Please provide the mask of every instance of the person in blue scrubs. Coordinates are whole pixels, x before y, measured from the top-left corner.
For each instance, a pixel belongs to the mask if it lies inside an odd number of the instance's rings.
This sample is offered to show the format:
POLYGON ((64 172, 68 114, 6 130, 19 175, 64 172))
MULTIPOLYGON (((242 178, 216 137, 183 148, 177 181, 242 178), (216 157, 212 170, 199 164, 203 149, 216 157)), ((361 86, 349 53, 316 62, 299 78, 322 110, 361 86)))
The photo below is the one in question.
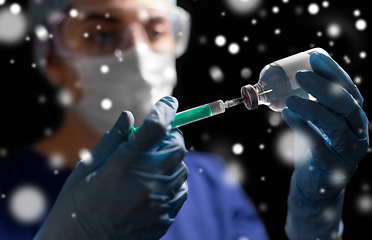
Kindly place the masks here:
MULTIPOLYGON (((23 221, 14 212, 8 197, 3 198, 0 205, 0 239, 107 239, 239 239, 268 240, 265 228, 252 203, 239 184, 226 181, 226 162, 218 155, 193 151, 186 152, 182 135, 178 130, 170 130, 170 125, 178 106, 176 98, 168 97, 176 83, 175 59, 186 51, 190 20, 188 13, 165 0, 52 0, 48 1, 31 1, 31 21, 38 39, 34 48, 35 61, 50 82, 60 88, 62 103, 66 105, 65 119, 60 129, 51 136, 35 144, 32 148, 21 151, 0 162, 0 192, 10 197, 13 191, 26 184, 31 184, 45 193, 47 201, 46 210, 32 221, 23 221), (134 125, 143 127, 131 135, 130 128, 134 125)), ((298 85, 318 99, 316 103, 289 96, 281 116, 295 132, 306 139, 309 150, 297 165, 292 178, 285 231, 289 239, 341 239, 343 227, 341 215, 345 185, 367 152, 369 142, 366 116, 362 109, 363 99, 347 74, 330 58, 321 54, 311 54, 310 62, 314 72, 298 72, 296 78, 298 85)))
MULTIPOLYGON (((37 143, 31 148, 23 150, 9 156, 0 163, 0 189, 7 197, 0 200, 0 239, 33 239, 43 224, 44 228, 35 239, 43 239, 47 236, 57 240, 57 236, 48 235, 56 225, 61 225, 62 218, 45 220, 50 212, 65 182, 81 158, 78 152, 84 149, 93 149, 107 131, 111 129, 123 109, 133 112, 136 127, 142 125, 155 103, 162 97, 171 94, 176 82, 175 59, 186 50, 190 25, 190 21, 188 13, 166 0, 108 0, 72 0, 52 1, 31 1, 31 23, 35 30, 36 38, 34 49, 35 61, 40 65, 40 70, 51 83, 59 87, 65 100, 65 119, 60 128, 51 136, 37 143), (30 222, 22 222, 12 212, 9 206, 10 196, 14 190, 31 184, 41 190, 46 196, 47 207, 42 216, 30 222), (52 227, 51 221, 55 221, 52 227)), ((165 240, 172 239, 208 239, 219 240, 233 239, 268 240, 266 230, 251 201, 239 184, 226 181, 227 165, 224 159, 217 155, 190 150, 183 160, 189 171, 187 180, 188 196, 173 224, 161 239, 165 240)))

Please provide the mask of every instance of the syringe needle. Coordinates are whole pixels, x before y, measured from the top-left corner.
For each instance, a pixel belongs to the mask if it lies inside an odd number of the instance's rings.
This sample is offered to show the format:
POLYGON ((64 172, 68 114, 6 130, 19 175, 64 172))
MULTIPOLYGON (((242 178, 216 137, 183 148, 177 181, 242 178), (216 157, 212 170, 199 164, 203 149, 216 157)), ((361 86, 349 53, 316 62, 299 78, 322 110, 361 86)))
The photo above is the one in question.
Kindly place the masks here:
POLYGON ((238 105, 244 102, 244 98, 242 97, 243 98, 238 98, 231 100, 225 101, 225 108, 227 108, 227 109, 238 105))

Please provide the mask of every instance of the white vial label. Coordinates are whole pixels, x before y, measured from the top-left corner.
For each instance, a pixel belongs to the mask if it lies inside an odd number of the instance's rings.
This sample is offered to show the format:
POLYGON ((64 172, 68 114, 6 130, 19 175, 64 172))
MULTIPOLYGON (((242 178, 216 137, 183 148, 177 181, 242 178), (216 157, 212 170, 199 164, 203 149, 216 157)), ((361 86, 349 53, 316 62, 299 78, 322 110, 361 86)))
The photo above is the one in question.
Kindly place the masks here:
POLYGON ((272 64, 281 67, 285 71, 287 76, 288 76, 292 89, 295 90, 299 88, 298 83, 297 85, 295 76, 298 70, 306 70, 313 71, 310 64, 310 56, 309 54, 305 52, 301 52, 301 53, 296 54, 283 59, 277 61, 272 64))

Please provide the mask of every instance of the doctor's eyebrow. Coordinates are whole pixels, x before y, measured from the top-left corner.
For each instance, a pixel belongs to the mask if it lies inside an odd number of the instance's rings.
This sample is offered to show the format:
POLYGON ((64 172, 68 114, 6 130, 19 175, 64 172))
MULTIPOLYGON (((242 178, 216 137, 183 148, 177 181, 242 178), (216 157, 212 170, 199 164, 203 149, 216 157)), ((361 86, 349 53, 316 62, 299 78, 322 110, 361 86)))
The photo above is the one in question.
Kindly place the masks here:
POLYGON ((83 19, 83 22, 94 20, 106 21, 108 22, 115 23, 119 23, 120 21, 121 20, 112 17, 108 15, 101 13, 103 14, 93 13, 95 14, 90 14, 83 19))

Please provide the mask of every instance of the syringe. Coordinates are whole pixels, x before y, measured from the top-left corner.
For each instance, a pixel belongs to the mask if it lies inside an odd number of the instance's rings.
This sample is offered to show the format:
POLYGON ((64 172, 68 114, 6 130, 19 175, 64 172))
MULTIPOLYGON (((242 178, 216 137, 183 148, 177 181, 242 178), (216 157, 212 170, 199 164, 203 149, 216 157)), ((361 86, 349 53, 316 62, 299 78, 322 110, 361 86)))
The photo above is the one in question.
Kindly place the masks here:
MULTIPOLYGON (((171 126, 174 128, 178 127, 197 121, 217 115, 223 113, 229 108, 233 107, 240 104, 244 102, 244 98, 235 98, 237 99, 230 100, 223 102, 222 100, 218 100, 201 106, 177 113, 173 122, 171 126)), ((134 133, 139 127, 132 127, 130 132, 134 133)))

